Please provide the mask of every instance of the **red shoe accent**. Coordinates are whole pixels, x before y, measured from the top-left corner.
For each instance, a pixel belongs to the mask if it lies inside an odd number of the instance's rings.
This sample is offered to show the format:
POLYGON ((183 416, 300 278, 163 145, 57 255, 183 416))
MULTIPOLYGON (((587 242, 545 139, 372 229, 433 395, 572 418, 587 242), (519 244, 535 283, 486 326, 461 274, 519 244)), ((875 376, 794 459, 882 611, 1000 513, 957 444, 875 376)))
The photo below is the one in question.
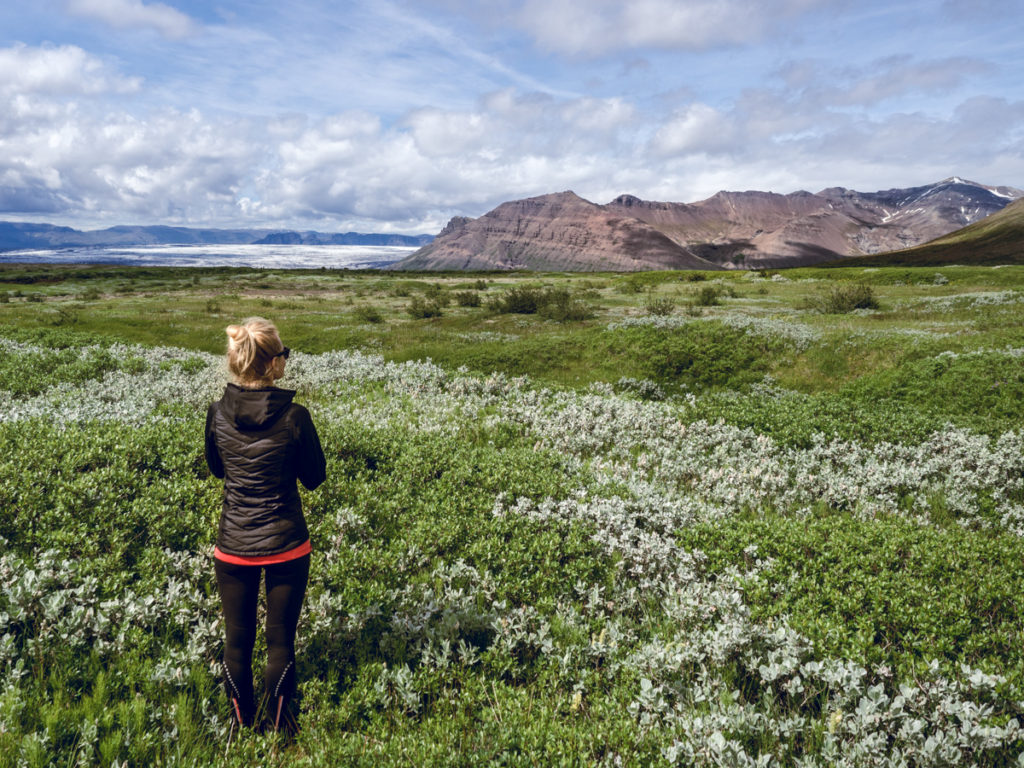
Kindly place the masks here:
POLYGON ((274 724, 275 731, 279 731, 284 698, 283 696, 279 696, 278 699, 277 713, 275 719, 275 726, 274 724))

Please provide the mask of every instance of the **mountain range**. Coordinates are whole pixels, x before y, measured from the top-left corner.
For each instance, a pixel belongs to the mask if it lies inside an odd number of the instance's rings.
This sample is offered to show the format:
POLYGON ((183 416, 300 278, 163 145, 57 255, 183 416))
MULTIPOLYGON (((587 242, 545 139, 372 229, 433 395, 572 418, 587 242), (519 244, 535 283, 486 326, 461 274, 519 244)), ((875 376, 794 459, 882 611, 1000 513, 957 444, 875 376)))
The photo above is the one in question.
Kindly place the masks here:
POLYGON ((835 186, 816 193, 722 192, 696 203, 646 201, 631 195, 621 195, 603 206, 583 199, 570 191, 508 202, 475 219, 456 217, 431 242, 391 267, 395 269, 468 269, 609 270, 774 268, 812 265, 849 257, 884 253, 924 243, 982 220, 1024 196, 1024 191, 1010 187, 992 187, 954 177, 930 185, 864 193, 835 186))
POLYGON ((420 247, 434 239, 431 235, 405 235, 362 233, 323 233, 312 231, 189 228, 164 226, 117 226, 99 230, 82 231, 67 227, 44 224, 0 221, 0 252, 15 250, 48 250, 85 247, 124 247, 154 245, 271 244, 334 245, 363 245, 420 247))
POLYGON ((1021 260, 1021 237, 1024 233, 1024 202, 1024 191, 1010 187, 992 187, 954 177, 930 185, 865 193, 834 186, 816 193, 721 192, 696 203, 646 201, 626 193, 603 205, 588 201, 569 191, 507 202, 478 218, 454 217, 437 236, 349 233, 259 229, 212 229, 160 226, 118 226, 89 232, 55 225, 0 221, 0 251, 185 244, 357 245, 418 247, 416 251, 390 268, 419 270, 522 269, 564 271, 631 271, 669 269, 777 268, 818 264, 945 263, 965 261, 964 250, 969 244, 975 261, 1021 260))

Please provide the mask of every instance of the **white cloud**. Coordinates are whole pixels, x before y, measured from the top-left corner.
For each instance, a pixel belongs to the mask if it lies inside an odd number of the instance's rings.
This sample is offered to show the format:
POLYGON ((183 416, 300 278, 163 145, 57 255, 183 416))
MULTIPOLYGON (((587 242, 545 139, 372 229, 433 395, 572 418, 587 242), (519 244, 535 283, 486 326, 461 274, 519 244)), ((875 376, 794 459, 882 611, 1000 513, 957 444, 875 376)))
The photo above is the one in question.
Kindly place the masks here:
POLYGON ((0 141, 0 209, 10 217, 59 214, 100 223, 169 223, 436 232, 452 214, 478 215, 505 200, 569 189, 600 203, 626 191, 651 199, 693 201, 723 189, 769 189, 781 192, 841 185, 868 190, 933 181, 956 172, 986 183, 1015 183, 1024 172, 1019 126, 1024 122, 1024 104, 998 99, 967 99, 950 119, 898 113, 875 120, 859 114, 805 111, 785 123, 786 103, 777 104, 775 114, 751 114, 749 100, 725 110, 697 102, 648 126, 629 103, 613 100, 561 100, 502 91, 483 99, 475 110, 416 110, 389 127, 372 114, 353 110, 313 122, 293 116, 277 120, 229 119, 192 111, 165 110, 143 116, 49 105, 55 109, 47 123, 12 118, 0 141), (616 125, 610 132, 602 115, 616 125))
POLYGON ((635 122, 638 117, 635 107, 621 98, 598 99, 594 98, 581 98, 567 102, 561 112, 566 123, 584 134, 608 135, 635 122))
POLYGON ((755 41, 771 33, 792 16, 827 4, 832 0, 629 0, 525 0, 519 12, 514 15, 515 21, 545 49, 568 54, 599 55, 622 49, 651 47, 678 49, 700 50, 755 41))
POLYGON ((676 113, 657 131, 652 142, 652 149, 660 155, 666 155, 719 152, 728 150, 735 142, 736 128, 731 118, 716 109, 705 104, 695 103, 676 113))
POLYGON ((68 11, 76 15, 96 19, 112 27, 119 29, 152 28, 168 38, 181 38, 193 33, 197 25, 190 17, 174 8, 162 3, 145 3, 140 0, 67 0, 68 11))
POLYGON ((414 111, 405 119, 418 148, 427 156, 438 156, 462 154, 479 151, 485 142, 488 134, 488 124, 483 114, 472 112, 454 112, 433 108, 427 108, 414 111))
POLYGON ((0 96, 17 94, 78 95, 94 95, 106 92, 130 92, 138 90, 141 82, 139 78, 124 77, 112 71, 100 60, 74 45, 32 47, 18 44, 8 48, 0 48, 0 96))
MULTIPOLYGON (((651 199, 694 201, 723 188, 788 190, 841 185, 869 190, 934 180, 956 173, 984 182, 1021 184, 1024 162, 1020 125, 1024 124, 1024 104, 1002 99, 960 98, 943 114, 887 113, 867 109, 900 93, 929 93, 950 88, 973 74, 971 60, 883 59, 857 67, 828 68, 802 61, 785 69, 781 88, 744 91, 739 97, 702 103, 694 94, 673 97, 677 108, 666 113, 644 96, 597 98, 506 88, 464 98, 443 109, 440 97, 388 119, 356 109, 316 118, 294 112, 233 118, 220 109, 163 108, 120 98, 104 101, 102 96, 139 90, 139 82, 78 47, 0 48, 0 211, 7 217, 42 216, 74 224, 163 223, 228 226, 279 226, 368 231, 437 231, 452 214, 478 215, 505 200, 568 189, 601 203, 627 191, 651 199)), ((627 13, 607 6, 603 22, 627 13)), ((640 26, 635 37, 656 34, 640 26)))

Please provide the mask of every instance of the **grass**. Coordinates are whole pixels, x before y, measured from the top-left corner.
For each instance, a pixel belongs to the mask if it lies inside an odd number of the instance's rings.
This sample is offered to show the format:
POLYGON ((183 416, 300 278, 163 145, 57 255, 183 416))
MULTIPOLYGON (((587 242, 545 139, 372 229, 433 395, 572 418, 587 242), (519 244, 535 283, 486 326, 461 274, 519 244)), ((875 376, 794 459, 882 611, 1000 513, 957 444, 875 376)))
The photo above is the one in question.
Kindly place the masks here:
POLYGON ((860 379, 898 370, 915 359, 982 349, 1024 345, 1024 303, 1015 300, 973 307, 970 296, 1024 290, 1024 267, 953 267, 941 269, 799 269, 771 278, 750 277, 750 273, 651 272, 638 275, 504 274, 392 274, 374 271, 203 269, 2 265, 0 289, 13 297, 0 306, 0 326, 23 332, 57 328, 118 341, 179 346, 217 353, 223 350, 223 327, 242 317, 261 314, 275 320, 292 347, 310 352, 349 347, 367 348, 395 361, 429 358, 451 368, 528 374, 541 382, 574 388, 627 376, 689 387, 735 387, 767 374, 787 388, 807 394, 836 392, 860 379), (813 329, 820 339, 805 349, 790 349, 714 323, 731 317, 772 319, 813 329), (674 304, 690 307, 696 330, 681 332, 605 331, 606 325, 631 317, 667 316, 674 304), (708 324, 709 331, 694 347, 699 367, 718 365, 729 372, 693 378, 689 362, 668 348, 708 324), (834 307, 821 314, 823 296, 834 307), (660 350, 646 360, 648 347, 660 350), (480 307, 469 297, 482 296, 480 307))
MULTIPOLYGON (((59 385, 90 387, 147 365, 114 344, 168 345, 221 354, 226 324, 253 314, 274 319, 290 347, 306 354, 354 347, 396 362, 430 359, 445 369, 471 373, 432 384, 428 371, 377 381, 380 360, 301 396, 315 412, 332 471, 326 485, 305 497, 317 560, 302 631, 304 732, 294 744, 247 734, 225 755, 222 727, 228 704, 216 681, 216 600, 208 560, 221 492, 201 462, 201 419, 183 405, 168 404, 142 423, 0 422, 0 534, 5 582, 0 600, 0 764, 524 765, 667 764, 677 738, 703 749, 715 735, 788 766, 822 753, 835 728, 868 705, 808 672, 803 684, 758 669, 777 661, 775 629, 785 624, 812 645, 817 656, 867 665, 867 684, 893 697, 907 684, 907 699, 930 686, 932 659, 953 680, 963 664, 1007 679, 979 696, 985 728, 1023 717, 1024 548, 994 499, 1006 483, 966 494, 906 486, 880 514, 843 501, 787 506, 766 498, 721 517, 688 489, 739 440, 757 457, 762 435, 808 456, 833 437, 897 454, 891 443, 918 444, 949 425, 996 437, 1023 430, 1024 267, 800 269, 782 273, 504 274, 393 274, 369 271, 0 266, 0 339, 41 349, 0 355, 0 397, 13 408, 59 385), (659 592, 640 581, 657 569, 660 537, 666 537, 689 592, 659 592), (673 454, 666 438, 704 421, 714 438, 704 455, 673 454), (814 302, 850 288, 870 295, 874 305, 822 313, 814 302), (531 377, 516 412, 497 373, 531 377), (585 497, 608 503, 591 518, 558 515, 585 497), (438 307, 440 316, 410 316, 412 303, 438 307), (549 433, 529 422, 535 410, 554 423, 549 433), (655 491, 660 472, 683 489, 655 491), (589 430, 593 439, 572 449, 573 432, 589 430), (501 514, 517 503, 545 514, 501 514), (621 509, 621 528, 600 528, 621 509), (722 641, 721 657, 700 656, 722 641), (507 646, 494 640, 509 625, 507 646)), ((1012 765, 1020 739, 994 750, 967 747, 966 763, 1012 765)), ((946 710, 929 701, 913 714, 934 734, 946 710)), ((165 370, 186 375, 205 369, 202 357, 186 355, 165 370)), ((895 749, 899 722, 880 741, 895 749)), ((1018 489, 1000 504, 1024 502, 1018 489)))

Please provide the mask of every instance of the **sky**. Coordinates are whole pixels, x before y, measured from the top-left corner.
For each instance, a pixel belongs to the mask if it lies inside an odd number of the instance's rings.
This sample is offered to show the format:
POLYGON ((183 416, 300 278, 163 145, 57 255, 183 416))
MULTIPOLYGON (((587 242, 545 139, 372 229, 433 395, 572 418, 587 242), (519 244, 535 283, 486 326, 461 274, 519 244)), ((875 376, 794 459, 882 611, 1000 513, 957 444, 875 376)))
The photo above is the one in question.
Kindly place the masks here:
POLYGON ((600 204, 626 192, 650 200, 694 202, 721 190, 814 191, 836 186, 868 191, 927 184, 956 175, 988 185, 1024 185, 1024 3, 1017 0, 169 0, 5 0, 0 5, 0 220, 43 221, 83 228, 137 224, 435 234, 453 215, 479 216, 504 201, 567 190, 600 204))

